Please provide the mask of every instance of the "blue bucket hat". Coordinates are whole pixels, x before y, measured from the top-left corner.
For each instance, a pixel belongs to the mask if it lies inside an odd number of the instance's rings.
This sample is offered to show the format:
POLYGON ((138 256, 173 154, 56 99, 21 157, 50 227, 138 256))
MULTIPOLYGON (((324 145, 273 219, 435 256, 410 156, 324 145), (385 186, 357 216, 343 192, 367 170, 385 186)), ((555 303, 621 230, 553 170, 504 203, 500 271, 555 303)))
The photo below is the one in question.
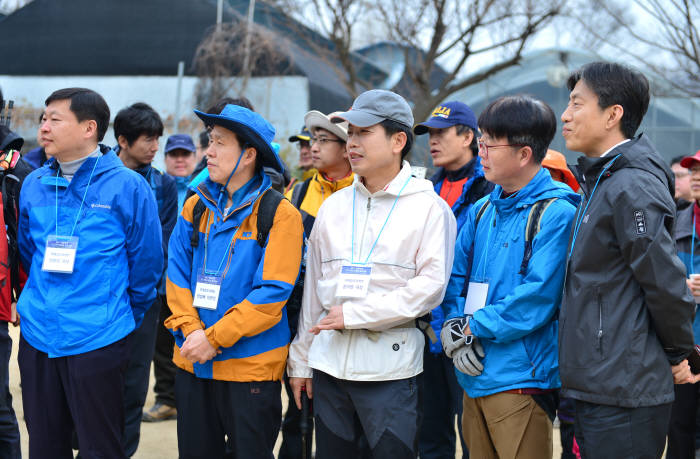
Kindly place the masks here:
POLYGON ((241 106, 229 104, 223 108, 220 114, 208 114, 197 110, 193 112, 208 126, 219 125, 237 134, 242 142, 256 149, 261 158, 263 167, 269 167, 284 174, 284 167, 282 162, 272 146, 272 141, 275 135, 275 128, 259 114, 241 106))
POLYGON ((419 135, 427 133, 429 128, 447 128, 458 124, 466 126, 470 128, 476 132, 478 129, 476 116, 469 106, 459 101, 451 101, 440 105, 434 109, 429 120, 425 122, 418 124, 414 127, 414 134, 419 135))

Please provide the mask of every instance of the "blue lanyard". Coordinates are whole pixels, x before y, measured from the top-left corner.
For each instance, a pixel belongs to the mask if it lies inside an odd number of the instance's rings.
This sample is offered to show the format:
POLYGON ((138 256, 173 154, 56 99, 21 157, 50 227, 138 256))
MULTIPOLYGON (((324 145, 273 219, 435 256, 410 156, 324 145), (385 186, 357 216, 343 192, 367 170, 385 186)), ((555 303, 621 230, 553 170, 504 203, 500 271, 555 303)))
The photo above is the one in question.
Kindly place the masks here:
POLYGON ((695 227, 696 221, 696 217, 693 208, 693 214, 694 212, 693 219, 692 237, 691 242, 691 258, 690 262, 691 268, 691 274, 695 274, 694 261, 694 248, 696 236, 696 231, 695 227))
POLYGON ((599 175, 589 198, 582 212, 578 215, 575 223, 571 246, 569 254, 569 259, 573 252, 580 226, 586 214, 586 212, 590 204, 593 199, 594 195, 600 180, 607 170, 612 166, 616 159, 622 155, 618 154, 605 166, 599 175))
POLYGON ((388 214, 386 219, 379 232, 368 254, 364 263, 354 263, 354 246, 355 224, 355 209, 356 187, 353 188, 353 203, 352 224, 351 257, 351 264, 367 264, 376 245, 390 217, 401 194, 404 189, 409 182, 412 177, 413 176, 409 176, 397 195, 388 214))
MULTIPOLYGON (((217 275, 221 273, 221 269, 224 263, 228 257, 230 252, 233 241, 239 229, 236 229, 230 240, 227 248, 219 264, 217 271, 213 272, 207 270, 208 239, 211 232, 211 228, 210 224, 212 211, 209 211, 207 219, 207 234, 205 240, 204 267, 204 273, 208 275, 217 275)), ((198 228, 193 228, 193 231, 198 230, 198 228)))
MULTIPOLYGON (((71 230, 70 237, 72 237, 81 213, 82 209, 86 196, 89 187, 97 164, 101 156, 98 156, 94 164, 86 186, 84 192, 80 206, 73 225, 71 230)), ((58 237, 58 193, 57 191, 58 187, 55 181, 55 233, 58 237)), ((59 176, 60 166, 57 170, 56 178, 59 176)))
MULTIPOLYGON (((479 260, 479 264, 476 269, 477 273, 482 266, 484 267, 481 271, 482 276, 481 277, 481 281, 486 279, 485 270, 486 272, 486 265, 488 258, 489 247, 491 243, 491 230, 495 223, 496 213, 494 209, 494 217, 492 221, 488 223, 488 227, 487 238, 484 253, 484 257, 479 260)), ((478 223, 475 228, 474 237, 474 241, 476 238, 476 232, 478 229, 478 223)))

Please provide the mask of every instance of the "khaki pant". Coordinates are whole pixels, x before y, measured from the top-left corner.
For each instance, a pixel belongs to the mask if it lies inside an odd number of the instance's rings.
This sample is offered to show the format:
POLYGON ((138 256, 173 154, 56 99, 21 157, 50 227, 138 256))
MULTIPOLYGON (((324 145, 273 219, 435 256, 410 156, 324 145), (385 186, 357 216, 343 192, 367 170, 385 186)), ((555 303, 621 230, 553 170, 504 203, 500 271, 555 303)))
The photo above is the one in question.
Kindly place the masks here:
POLYGON ((539 459, 552 457, 553 439, 553 426, 546 413, 534 400, 530 395, 500 393, 478 398, 470 398, 465 392, 463 400, 462 428, 465 442, 473 459, 539 459))

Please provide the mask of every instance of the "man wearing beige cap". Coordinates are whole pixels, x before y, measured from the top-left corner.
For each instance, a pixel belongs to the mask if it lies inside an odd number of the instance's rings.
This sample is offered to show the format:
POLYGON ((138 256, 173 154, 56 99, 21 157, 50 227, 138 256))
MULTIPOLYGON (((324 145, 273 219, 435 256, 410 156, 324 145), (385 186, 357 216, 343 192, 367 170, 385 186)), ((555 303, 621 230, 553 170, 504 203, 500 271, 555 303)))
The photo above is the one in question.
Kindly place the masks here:
POLYGON ((309 240, 305 282, 310 288, 305 289, 297 336, 291 346, 287 370, 298 407, 303 386, 313 400, 316 429, 316 457, 352 458, 361 457, 361 438, 364 434, 371 457, 415 458, 417 454, 417 437, 422 407, 419 403, 417 377, 423 370, 424 337, 414 321, 438 306, 442 300, 452 264, 456 229, 455 219, 448 205, 434 191, 430 181, 412 177, 409 163, 402 160, 411 149, 413 118, 409 104, 399 95, 385 90, 372 90, 359 95, 350 110, 330 118, 335 122, 348 122, 347 152, 355 177, 352 185, 331 195, 318 212, 309 240))
MULTIPOLYGON (((315 110, 305 114, 305 128, 311 135, 310 140, 311 144, 310 153, 314 174, 302 182, 298 183, 291 189, 285 195, 301 213, 306 237, 310 235, 317 214, 322 203, 335 192, 352 184, 353 176, 346 150, 347 132, 347 122, 335 124, 329 120, 340 111, 327 115, 315 110)), ((278 459, 289 459, 301 457, 302 443, 301 435, 310 434, 312 429, 311 421, 309 432, 302 432, 300 427, 301 413, 294 403, 289 403, 282 426, 283 440, 278 459)), ((301 303, 292 299, 301 297, 293 294, 287 304, 287 311, 292 339, 296 334, 299 311, 301 303)), ((287 377, 284 385, 291 400, 293 396, 287 377)), ((307 457, 311 457, 311 441, 306 441, 307 457)), ((303 280, 305 265, 302 261, 302 271, 300 275, 303 280)))

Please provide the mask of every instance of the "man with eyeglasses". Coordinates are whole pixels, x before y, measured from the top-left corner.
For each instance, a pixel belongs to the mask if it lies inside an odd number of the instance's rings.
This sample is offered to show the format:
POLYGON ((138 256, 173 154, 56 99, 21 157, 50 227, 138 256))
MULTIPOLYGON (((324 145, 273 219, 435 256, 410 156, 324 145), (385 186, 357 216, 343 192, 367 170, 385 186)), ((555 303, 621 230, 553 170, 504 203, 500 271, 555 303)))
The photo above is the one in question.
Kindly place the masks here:
MULTIPOLYGON (((310 155, 315 173, 310 177, 294 186, 285 195, 301 213, 306 237, 310 235, 317 214, 324 201, 337 191, 352 185, 354 177, 346 151, 347 123, 334 123, 329 120, 340 111, 327 115, 315 110, 305 114, 305 131, 310 134, 310 155)), ((285 388, 291 401, 286 412, 282 428, 283 440, 278 459, 288 459, 301 457, 302 444, 300 424, 301 413, 293 401, 293 395, 289 382, 285 378, 285 388)), ((300 304, 291 301, 286 304, 292 340, 296 335, 300 304)), ((307 441, 307 457, 311 457, 311 441, 307 441)), ((312 433, 312 419, 309 419, 310 428, 308 434, 312 433)), ((300 276, 304 278, 304 263, 300 276)))
POLYGON ((491 103, 480 116, 478 124, 482 134, 479 144, 479 154, 486 179, 497 185, 494 190, 471 208, 457 240, 453 270, 442 306, 447 318, 441 333, 441 341, 446 354, 453 359, 459 384, 464 390, 462 424, 463 435, 471 456, 483 459, 539 458, 552 456, 552 422, 556 411, 559 382, 556 340, 557 316, 565 273, 566 248, 570 228, 579 198, 568 186, 554 181, 541 164, 556 129, 555 115, 547 104, 528 96, 506 96, 491 103))

